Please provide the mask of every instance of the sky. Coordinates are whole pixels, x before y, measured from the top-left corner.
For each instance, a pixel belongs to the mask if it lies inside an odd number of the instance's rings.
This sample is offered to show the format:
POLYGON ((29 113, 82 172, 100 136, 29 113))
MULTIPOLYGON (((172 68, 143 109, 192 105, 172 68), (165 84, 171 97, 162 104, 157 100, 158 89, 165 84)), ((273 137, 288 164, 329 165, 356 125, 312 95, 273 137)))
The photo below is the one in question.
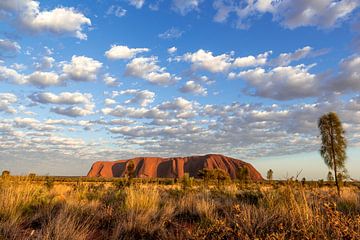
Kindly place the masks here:
POLYGON ((282 0, 141 0, 96 1, 54 0, 45 1, 24 0, 0 0, 0 170, 8 169, 14 174, 85 175, 94 161, 124 159, 140 156, 154 156, 169 157, 218 153, 244 160, 252 164, 265 176, 268 169, 273 169, 275 178, 285 179, 300 173, 299 178, 324 179, 328 170, 319 154, 320 141, 317 123, 320 116, 331 111, 336 111, 342 121, 348 143, 347 169, 352 178, 360 180, 360 54, 360 0, 322 0, 312 1, 282 0))

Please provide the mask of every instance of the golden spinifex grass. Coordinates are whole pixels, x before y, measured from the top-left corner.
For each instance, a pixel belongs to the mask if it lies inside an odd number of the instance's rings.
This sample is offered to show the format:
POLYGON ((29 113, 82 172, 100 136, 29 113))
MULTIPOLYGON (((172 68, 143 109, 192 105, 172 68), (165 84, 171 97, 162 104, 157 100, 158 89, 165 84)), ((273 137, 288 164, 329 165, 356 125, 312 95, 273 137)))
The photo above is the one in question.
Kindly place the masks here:
POLYGON ((354 185, 344 187, 341 198, 336 195, 334 186, 317 187, 312 185, 291 182, 281 185, 273 183, 261 183, 185 184, 181 183, 166 185, 139 183, 125 184, 95 182, 81 183, 51 183, 12 178, 0 180, 0 239, 57 239, 61 240, 94 239, 224 239, 360 239, 360 192, 358 187, 354 185))

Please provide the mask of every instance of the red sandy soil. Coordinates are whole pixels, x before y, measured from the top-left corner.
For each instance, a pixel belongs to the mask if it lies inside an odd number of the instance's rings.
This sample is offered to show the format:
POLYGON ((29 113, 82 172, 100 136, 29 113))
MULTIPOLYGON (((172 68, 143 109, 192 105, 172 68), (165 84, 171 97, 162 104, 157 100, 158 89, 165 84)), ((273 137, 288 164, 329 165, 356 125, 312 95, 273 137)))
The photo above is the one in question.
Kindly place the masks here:
POLYGON ((236 170, 244 167, 249 170, 249 175, 252 180, 263 180, 261 175, 252 165, 241 160, 236 159, 217 154, 209 154, 202 156, 178 157, 171 158, 149 157, 139 157, 127 160, 107 161, 98 161, 93 164, 87 176, 90 177, 103 177, 107 178, 116 177, 124 177, 126 174, 127 165, 131 160, 135 165, 135 177, 140 178, 180 178, 184 176, 184 173, 189 173, 190 176, 197 178, 199 170, 206 168, 209 169, 221 169, 227 172, 232 179, 236 178, 236 170))

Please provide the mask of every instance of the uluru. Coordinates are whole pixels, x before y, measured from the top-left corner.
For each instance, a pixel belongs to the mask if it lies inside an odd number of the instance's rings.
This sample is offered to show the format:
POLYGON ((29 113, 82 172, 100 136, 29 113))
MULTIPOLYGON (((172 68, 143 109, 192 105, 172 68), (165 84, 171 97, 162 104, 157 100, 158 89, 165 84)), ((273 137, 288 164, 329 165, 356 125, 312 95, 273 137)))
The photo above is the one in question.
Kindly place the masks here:
POLYGON ((89 177, 102 177, 106 178, 117 177, 125 177, 127 173, 127 167, 130 162, 134 163, 135 170, 134 175, 138 178, 180 178, 184 176, 184 173, 189 173, 190 176, 197 178, 200 170, 205 169, 221 169, 228 173, 232 179, 236 179, 236 171, 241 168, 247 168, 250 179, 255 181, 263 179, 260 173, 250 164, 241 160, 218 154, 209 154, 201 156, 177 157, 166 158, 156 157, 139 157, 125 160, 107 161, 98 161, 93 164, 87 175, 89 177))

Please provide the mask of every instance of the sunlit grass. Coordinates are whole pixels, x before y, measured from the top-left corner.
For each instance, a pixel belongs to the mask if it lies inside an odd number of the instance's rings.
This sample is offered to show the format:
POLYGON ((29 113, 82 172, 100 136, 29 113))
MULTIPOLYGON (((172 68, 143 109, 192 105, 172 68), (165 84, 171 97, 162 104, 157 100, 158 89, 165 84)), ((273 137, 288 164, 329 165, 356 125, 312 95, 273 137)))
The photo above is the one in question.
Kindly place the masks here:
POLYGON ((343 187, 342 198, 337 197, 334 186, 318 187, 294 182, 290 182, 279 185, 266 183, 248 183, 204 184, 200 183, 191 185, 184 188, 181 183, 170 185, 148 184, 141 183, 126 185, 94 183, 59 183, 33 182, 29 180, 0 179, 0 239, 143 239, 292 239, 360 239, 360 197, 359 188, 354 186, 343 187))

